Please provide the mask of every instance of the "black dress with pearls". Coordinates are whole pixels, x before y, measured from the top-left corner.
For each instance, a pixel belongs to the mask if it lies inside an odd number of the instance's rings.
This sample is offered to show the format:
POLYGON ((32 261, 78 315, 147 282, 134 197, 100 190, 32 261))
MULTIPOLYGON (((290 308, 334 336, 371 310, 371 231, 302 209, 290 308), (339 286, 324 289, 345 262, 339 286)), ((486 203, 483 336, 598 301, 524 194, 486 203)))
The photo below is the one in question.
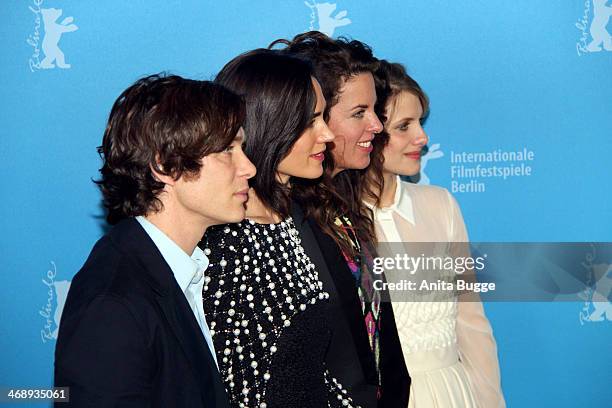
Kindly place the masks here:
POLYGON ((301 407, 348 407, 355 406, 347 392, 327 370, 324 361, 330 338, 332 325, 327 319, 328 294, 324 292, 315 267, 302 248, 300 238, 292 219, 288 219, 276 224, 258 224, 248 219, 240 223, 210 227, 200 244, 210 261, 206 274, 203 296, 204 308, 211 331, 221 374, 232 405, 237 407, 282 408, 301 407))

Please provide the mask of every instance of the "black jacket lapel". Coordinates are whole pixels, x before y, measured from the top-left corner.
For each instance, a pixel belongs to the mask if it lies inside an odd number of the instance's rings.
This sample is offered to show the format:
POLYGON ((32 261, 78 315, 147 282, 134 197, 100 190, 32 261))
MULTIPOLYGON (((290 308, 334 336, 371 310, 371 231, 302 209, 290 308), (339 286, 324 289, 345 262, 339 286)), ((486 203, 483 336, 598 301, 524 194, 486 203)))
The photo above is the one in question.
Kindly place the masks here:
POLYGON ((216 407, 228 407, 229 403, 217 368, 201 330, 184 295, 175 279, 172 271, 149 236, 135 219, 131 218, 123 221, 115 227, 110 238, 125 252, 130 254, 142 265, 143 278, 153 290, 157 302, 192 368, 194 374, 201 386, 202 399, 205 407, 211 400, 216 402, 216 407))
POLYGON ((337 290, 344 314, 346 323, 348 324, 359 359, 364 370, 364 374, 367 382, 371 384, 378 384, 376 368, 374 357, 370 347, 364 319, 361 308, 361 304, 356 287, 355 279, 349 269, 345 259, 335 241, 319 228, 313 220, 308 220, 310 226, 318 243, 329 270, 334 283, 337 290))
MULTIPOLYGON (((360 356, 356 349, 353 334, 345 315, 344 303, 347 297, 346 293, 341 294, 336 285, 327 263, 326 258, 322 252, 312 226, 304 217, 301 207, 295 201, 292 205, 292 217, 300 234, 302 245, 306 253, 317 268, 319 278, 323 284, 324 290, 330 294, 329 323, 332 330, 332 337, 326 359, 327 366, 331 374, 349 390, 355 403, 365 408, 376 407, 377 403, 376 398, 377 387, 375 385, 376 377, 371 381, 366 380, 360 356)), ((347 268, 347 272, 352 280, 352 275, 347 268)), ((350 284, 355 288, 354 279, 350 284)), ((368 346, 366 333, 366 345, 370 354, 368 346)), ((361 326, 361 331, 365 334, 365 330, 361 326)))
POLYGON ((216 407, 224 407, 228 406, 226 394, 218 370, 199 326, 188 303, 176 283, 177 294, 158 297, 158 302, 169 324, 172 328, 187 358, 190 362, 195 375, 202 387, 203 401, 216 400, 216 407))

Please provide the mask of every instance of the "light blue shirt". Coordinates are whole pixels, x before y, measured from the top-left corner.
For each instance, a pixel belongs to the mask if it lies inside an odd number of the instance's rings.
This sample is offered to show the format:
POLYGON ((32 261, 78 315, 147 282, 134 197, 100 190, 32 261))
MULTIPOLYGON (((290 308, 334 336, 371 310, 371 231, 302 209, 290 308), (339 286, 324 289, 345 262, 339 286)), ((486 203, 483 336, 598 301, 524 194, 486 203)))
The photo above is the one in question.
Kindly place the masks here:
POLYGON ((135 217, 140 224, 152 240, 171 269, 180 288, 183 292, 190 306, 199 325, 216 364, 218 365, 210 331, 206 321, 203 308, 202 293, 204 282, 204 272, 208 266, 209 260, 201 249, 197 245, 191 257, 190 257, 172 240, 152 223, 142 216, 135 217))

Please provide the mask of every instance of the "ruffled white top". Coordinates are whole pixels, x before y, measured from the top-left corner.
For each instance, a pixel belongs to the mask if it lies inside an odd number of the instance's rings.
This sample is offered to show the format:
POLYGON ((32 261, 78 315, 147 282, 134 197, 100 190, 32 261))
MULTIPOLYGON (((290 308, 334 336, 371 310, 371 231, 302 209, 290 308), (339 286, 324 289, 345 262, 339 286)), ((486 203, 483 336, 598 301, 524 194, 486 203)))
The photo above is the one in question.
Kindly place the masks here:
MULTIPOLYGON (((472 296, 472 301, 460 301, 456 298, 442 302, 417 302, 401 300, 391 291, 391 298, 405 361, 412 379, 409 407, 423 408, 438 407, 472 407, 493 408, 506 407, 501 388, 497 349, 492 330, 480 301, 472 296)), ((439 187, 413 184, 401 181, 398 176, 393 206, 382 208, 373 208, 379 246, 379 256, 385 256, 392 247, 396 254, 399 243, 437 242, 449 244, 445 247, 450 252, 465 251, 468 238, 462 215, 457 202, 447 190, 439 187)))

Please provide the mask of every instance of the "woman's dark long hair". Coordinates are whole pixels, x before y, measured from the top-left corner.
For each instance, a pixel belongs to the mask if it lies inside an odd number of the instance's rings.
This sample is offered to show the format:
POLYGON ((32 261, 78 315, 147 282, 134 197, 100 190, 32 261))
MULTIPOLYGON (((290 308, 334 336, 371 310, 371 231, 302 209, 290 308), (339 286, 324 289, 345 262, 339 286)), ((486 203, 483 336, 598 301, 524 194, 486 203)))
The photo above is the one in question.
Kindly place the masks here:
POLYGON ((360 179, 359 183, 362 187, 362 191, 363 197, 373 202, 375 206, 380 207, 380 201, 382 192, 384 188, 383 167, 384 163, 383 150, 389 140, 387 128, 388 123, 389 105, 395 102, 398 95, 402 92, 408 92, 416 96, 419 100, 421 104, 424 116, 426 116, 429 109, 429 102, 428 97, 416 81, 408 75, 404 66, 398 63, 392 63, 385 60, 379 60, 379 66, 374 75, 377 91, 377 111, 384 126, 383 131, 375 139, 373 154, 380 158, 367 169, 367 172, 360 174, 360 179))
MULTIPOLYGON (((377 242, 371 212, 362 202, 363 178, 359 175, 366 170, 346 170, 332 177, 335 166, 332 154, 326 154, 323 177, 316 181, 302 180, 293 184, 292 195, 304 208, 306 216, 312 217, 324 232, 331 236, 345 253, 356 256, 355 248, 344 238, 345 234, 341 227, 334 223, 339 216, 348 216, 360 241, 365 242, 377 242)), ((367 45, 359 41, 343 38, 333 39, 316 30, 298 35, 291 40, 277 40, 269 46, 285 45, 282 52, 307 60, 312 64, 315 76, 321 85, 327 105, 324 114, 325 121, 329 120, 330 109, 338 102, 341 88, 346 81, 362 73, 374 73, 378 67, 378 62, 367 45)), ((381 156, 371 152, 371 163, 380 159, 381 156)))
POLYGON ((257 176, 250 180, 251 186, 265 205, 283 218, 289 216, 290 198, 289 189, 278 181, 276 173, 280 162, 287 156, 295 142, 310 125, 316 104, 316 96, 312 83, 312 69, 308 62, 273 50, 257 49, 238 56, 224 66, 214 81, 244 97, 246 102, 245 139, 244 151, 257 168, 257 176))

